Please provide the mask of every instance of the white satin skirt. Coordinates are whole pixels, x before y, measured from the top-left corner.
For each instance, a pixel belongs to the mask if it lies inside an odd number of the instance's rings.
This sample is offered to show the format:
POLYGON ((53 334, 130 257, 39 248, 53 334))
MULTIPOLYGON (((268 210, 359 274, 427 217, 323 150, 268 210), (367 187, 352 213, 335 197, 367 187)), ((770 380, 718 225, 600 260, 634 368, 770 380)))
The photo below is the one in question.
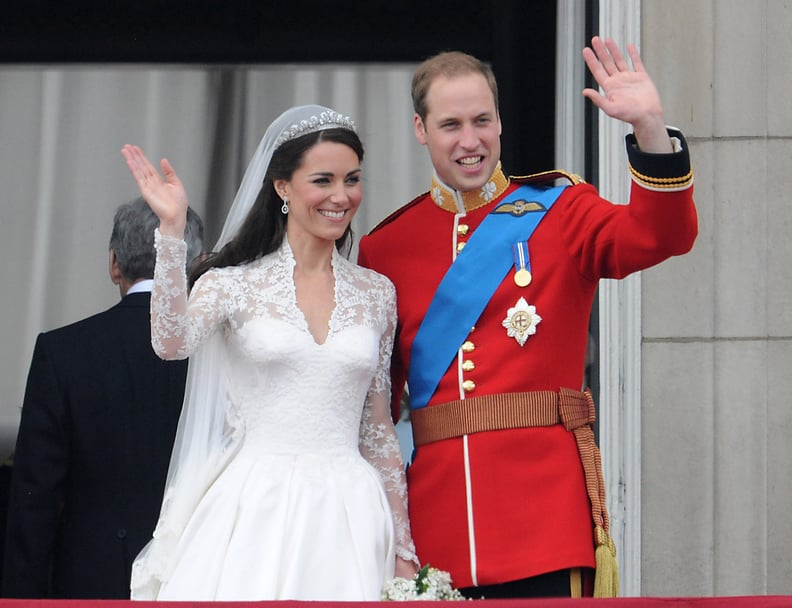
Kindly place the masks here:
POLYGON ((153 597, 145 597, 145 591, 135 594, 133 581, 133 599, 213 601, 299 600, 348 601, 378 601, 384 580, 393 578, 395 549, 392 517, 380 475, 358 454, 329 454, 272 455, 243 447, 202 498, 178 541, 170 570, 153 597))

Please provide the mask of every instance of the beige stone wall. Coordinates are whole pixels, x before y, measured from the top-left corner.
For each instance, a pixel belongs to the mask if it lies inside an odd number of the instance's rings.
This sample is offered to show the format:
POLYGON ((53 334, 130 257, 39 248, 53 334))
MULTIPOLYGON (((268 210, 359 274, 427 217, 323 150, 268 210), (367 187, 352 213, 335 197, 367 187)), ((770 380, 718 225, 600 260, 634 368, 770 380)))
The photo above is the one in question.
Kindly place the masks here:
POLYGON ((642 595, 697 595, 792 594, 792 304, 792 2, 778 0, 642 0, 642 55, 662 94, 668 122, 684 129, 693 157, 700 235, 692 253, 642 273, 643 334, 642 361, 642 595))

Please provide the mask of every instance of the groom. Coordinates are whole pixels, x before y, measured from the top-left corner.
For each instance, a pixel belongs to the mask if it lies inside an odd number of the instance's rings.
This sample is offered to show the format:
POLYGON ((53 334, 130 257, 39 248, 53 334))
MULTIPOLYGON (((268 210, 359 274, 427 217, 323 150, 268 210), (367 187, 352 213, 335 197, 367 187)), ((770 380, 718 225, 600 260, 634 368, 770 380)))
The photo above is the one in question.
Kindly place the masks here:
POLYGON ((582 595, 591 593, 590 577, 596 565, 595 594, 615 595, 616 581, 602 479, 592 429, 594 409, 590 394, 581 392, 591 306, 600 278, 620 278, 690 250, 697 232, 689 154, 682 134, 665 126, 660 98, 635 49, 629 47, 632 68, 613 42, 595 38, 583 57, 603 93, 587 88, 583 94, 610 117, 630 123, 634 132, 627 137, 627 155, 633 182, 629 205, 613 205, 576 176, 558 170, 521 178, 508 177, 499 163, 501 126, 496 81, 490 67, 462 52, 444 52, 421 63, 413 77, 414 133, 427 149, 434 169, 430 190, 394 213, 360 241, 359 263, 387 275, 396 285, 399 323, 392 367, 394 404, 396 409, 407 379, 416 452, 408 472, 410 519, 420 561, 450 572, 455 585, 471 598, 493 598, 582 595))

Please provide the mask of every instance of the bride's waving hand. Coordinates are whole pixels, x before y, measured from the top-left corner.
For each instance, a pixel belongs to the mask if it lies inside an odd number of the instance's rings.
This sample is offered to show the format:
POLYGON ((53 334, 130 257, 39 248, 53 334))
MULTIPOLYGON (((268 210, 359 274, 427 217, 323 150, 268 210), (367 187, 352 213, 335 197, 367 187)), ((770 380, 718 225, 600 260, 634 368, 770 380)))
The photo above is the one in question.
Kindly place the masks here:
POLYGON ((179 238, 183 238, 188 206, 188 199, 183 185, 168 160, 163 158, 160 162, 162 175, 148 159, 140 147, 133 145, 125 144, 121 151, 143 197, 160 220, 160 232, 165 235, 179 238))

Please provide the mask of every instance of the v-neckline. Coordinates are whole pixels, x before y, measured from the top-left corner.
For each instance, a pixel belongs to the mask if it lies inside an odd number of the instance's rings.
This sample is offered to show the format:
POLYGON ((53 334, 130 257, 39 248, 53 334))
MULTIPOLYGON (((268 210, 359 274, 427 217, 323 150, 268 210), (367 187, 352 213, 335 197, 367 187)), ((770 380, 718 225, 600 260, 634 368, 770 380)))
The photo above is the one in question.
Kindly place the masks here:
POLYGON ((336 312, 338 308, 338 283, 339 283, 336 260, 337 250, 333 247, 331 258, 331 268, 333 279, 333 304, 330 315, 327 321, 327 332, 322 342, 318 341, 312 332, 305 313, 300 307, 297 301, 296 284, 294 277, 294 273, 296 266, 296 259, 286 236, 284 239, 284 247, 289 264, 290 270, 291 300, 294 308, 302 324, 304 330, 308 335, 315 346, 322 347, 327 344, 333 334, 333 329, 335 325, 336 312))

